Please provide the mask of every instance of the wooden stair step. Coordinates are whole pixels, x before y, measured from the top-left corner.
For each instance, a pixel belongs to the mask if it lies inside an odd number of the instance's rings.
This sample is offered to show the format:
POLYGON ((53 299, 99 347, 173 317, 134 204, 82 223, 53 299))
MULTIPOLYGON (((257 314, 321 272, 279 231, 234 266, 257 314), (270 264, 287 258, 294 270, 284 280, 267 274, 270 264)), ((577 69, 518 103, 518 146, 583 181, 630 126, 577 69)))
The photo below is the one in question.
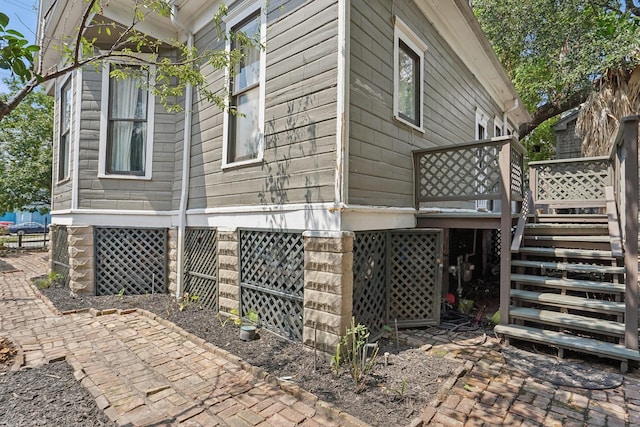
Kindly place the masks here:
POLYGON ((578 330, 582 331, 619 337, 624 337, 625 333, 625 326, 623 323, 565 313, 547 310, 541 310, 533 308, 512 306, 509 313, 510 317, 523 320, 536 322, 553 326, 578 330))
POLYGON ((541 235, 524 235, 525 240, 539 241, 548 242, 546 241, 557 242, 580 242, 601 243, 605 243, 610 244, 610 239, 608 235, 541 235))
POLYGON ((550 262, 526 260, 512 260, 511 265, 515 267, 535 268, 544 269, 551 269, 581 273, 593 273, 616 274, 622 274, 626 271, 624 267, 602 265, 584 264, 566 263, 550 262))
POLYGON ((554 277, 512 273, 511 278, 512 282, 524 284, 530 284, 545 287, 559 288, 563 289, 590 292, 597 292, 615 294, 624 293, 626 289, 625 284, 600 281, 562 278, 554 277))
POLYGON ((609 235, 608 224, 590 224, 558 223, 526 223, 524 230, 525 235, 596 235, 609 235))
POLYGON ((608 343, 589 338, 585 338, 560 332, 540 329, 517 325, 497 325, 493 330, 498 334, 517 339, 549 345, 579 351, 584 353, 597 355, 601 357, 624 361, 631 360, 640 361, 640 352, 637 350, 629 349, 619 344, 608 343))
POLYGON ((611 251, 609 250, 581 249, 562 248, 544 247, 521 247, 518 252, 518 253, 526 255, 540 256, 560 258, 578 258, 602 260, 610 260, 615 259, 611 251))
POLYGON ((625 303, 608 301, 603 300, 551 293, 544 293, 540 292, 515 289, 511 289, 510 294, 511 298, 521 301, 526 302, 586 311, 590 311, 613 314, 623 314, 625 311, 625 303))
POLYGON ((563 222, 584 224, 595 223, 606 223, 608 219, 606 214, 530 214, 529 217, 540 223, 546 223, 550 222, 555 223, 559 223, 563 222))

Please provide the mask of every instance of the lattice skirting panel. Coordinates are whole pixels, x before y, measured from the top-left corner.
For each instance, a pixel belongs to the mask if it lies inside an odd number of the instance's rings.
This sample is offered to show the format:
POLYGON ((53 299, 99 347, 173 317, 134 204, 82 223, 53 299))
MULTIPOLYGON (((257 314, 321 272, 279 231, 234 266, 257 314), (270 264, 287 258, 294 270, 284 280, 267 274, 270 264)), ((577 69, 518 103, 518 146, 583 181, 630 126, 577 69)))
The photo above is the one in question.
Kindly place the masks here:
POLYGON ((205 307, 218 311, 218 241, 216 229, 200 228, 186 228, 185 233, 184 276, 184 292, 189 294, 191 297, 197 296, 198 302, 205 307))
POLYGON ((387 301, 388 297, 387 288, 386 248, 387 242, 387 233, 383 231, 374 231, 372 232, 361 232, 355 233, 353 252, 354 265, 353 270, 354 277, 353 290, 353 314, 356 322, 366 325, 373 336, 381 332, 387 321, 387 301))
POLYGON ((262 326, 295 341, 302 341, 303 321, 304 261, 304 247, 302 234, 298 232, 275 232, 243 229, 239 231, 240 253, 240 273, 241 313, 244 317, 251 309, 257 312, 262 326))
POLYGON ((440 263, 442 259, 442 236, 440 231, 410 231, 395 231, 390 233, 388 250, 389 256, 389 320, 397 320, 399 325, 409 327, 417 326, 434 325, 439 323, 441 294, 441 278, 440 263))
POLYGON ((65 287, 69 285, 69 267, 68 244, 68 231, 66 226, 57 225, 51 228, 52 250, 53 272, 60 274, 63 278, 63 282, 65 287))
POLYGON ((94 227, 96 283, 96 295, 118 294, 124 288, 124 295, 139 294, 166 293, 167 237, 167 229, 113 228, 94 227))
POLYGON ((357 232, 354 242, 354 281, 353 310, 356 321, 368 326, 374 336, 385 325, 397 320, 399 326, 412 327, 438 324, 440 317, 441 286, 442 232, 438 230, 400 230, 384 232, 357 232))

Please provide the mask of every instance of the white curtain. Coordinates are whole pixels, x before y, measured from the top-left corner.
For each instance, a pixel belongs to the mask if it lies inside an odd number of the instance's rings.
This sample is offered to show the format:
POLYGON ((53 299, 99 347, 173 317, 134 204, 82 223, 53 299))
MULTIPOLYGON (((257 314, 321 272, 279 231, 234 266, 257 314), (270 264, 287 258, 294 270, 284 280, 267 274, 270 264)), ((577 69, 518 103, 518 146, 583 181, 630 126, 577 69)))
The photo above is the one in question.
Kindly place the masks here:
POLYGON ((147 94, 139 78, 130 77, 125 79, 111 79, 111 162, 111 170, 125 172, 140 170, 144 167, 145 157, 146 131, 147 94), (135 122, 131 119, 141 119, 145 122, 135 122))

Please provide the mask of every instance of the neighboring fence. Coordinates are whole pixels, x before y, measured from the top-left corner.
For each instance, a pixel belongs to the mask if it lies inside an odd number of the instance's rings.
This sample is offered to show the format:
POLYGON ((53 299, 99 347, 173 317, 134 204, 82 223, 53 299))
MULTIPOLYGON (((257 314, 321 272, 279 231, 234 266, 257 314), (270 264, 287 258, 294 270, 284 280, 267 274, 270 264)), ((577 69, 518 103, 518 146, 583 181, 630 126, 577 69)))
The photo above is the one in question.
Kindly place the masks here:
POLYGON ((27 234, 14 236, 12 235, 0 235, 0 239, 4 240, 4 245, 7 250, 18 250, 39 249, 48 248, 49 240, 49 233, 37 233, 35 234, 27 234))
POLYGON ((240 299, 241 315, 245 316, 252 310, 257 312, 262 326, 295 341, 302 341, 303 325, 304 261, 304 245, 302 232, 276 232, 242 229, 239 231, 240 259, 240 299))
POLYGON ((167 229, 110 228, 95 227, 94 232, 96 284, 96 295, 108 295, 117 294, 123 290, 125 295, 162 293, 166 292, 167 238, 167 229))
POLYGON ((389 325, 397 321, 399 326, 409 327, 434 325, 439 324, 441 305, 442 230, 424 229, 409 230, 380 231, 372 232, 356 232, 354 243, 354 274, 353 311, 356 321, 366 325, 373 335, 377 335, 385 324, 389 325))
POLYGON ((185 233, 184 276, 184 292, 189 294, 191 297, 197 296, 199 303, 205 307, 218 311, 218 243, 217 230, 209 228, 186 228, 185 233))
POLYGON ((66 226, 62 225, 56 225, 51 227, 52 255, 53 271, 61 275, 63 279, 64 286, 67 287, 69 284, 69 270, 68 237, 68 231, 66 226))

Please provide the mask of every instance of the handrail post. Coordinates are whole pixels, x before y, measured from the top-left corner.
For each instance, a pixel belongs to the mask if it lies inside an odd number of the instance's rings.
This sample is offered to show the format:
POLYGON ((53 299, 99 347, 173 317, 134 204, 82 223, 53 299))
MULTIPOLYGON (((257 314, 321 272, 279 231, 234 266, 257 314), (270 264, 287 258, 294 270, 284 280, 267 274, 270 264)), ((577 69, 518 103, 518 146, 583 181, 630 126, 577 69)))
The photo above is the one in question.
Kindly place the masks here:
POLYGON ((624 248, 625 280, 626 291, 625 298, 625 347, 631 349, 638 349, 638 122, 638 118, 623 121, 624 129, 623 155, 624 163, 623 170, 625 174, 621 177, 624 181, 625 207, 624 206, 626 220, 625 225, 624 248))
POLYGON ((531 199, 532 203, 530 207, 530 212, 535 212, 535 206, 538 196, 538 171, 537 167, 529 167, 529 187, 531 194, 531 199))
POLYGON ((511 286, 511 281, 510 277, 511 269, 511 228, 512 224, 511 207, 511 144, 507 143, 501 146, 499 156, 499 160, 501 180, 501 218, 500 222, 501 236, 500 287, 500 304, 499 308, 501 325, 508 325, 509 321, 510 290, 511 286))

